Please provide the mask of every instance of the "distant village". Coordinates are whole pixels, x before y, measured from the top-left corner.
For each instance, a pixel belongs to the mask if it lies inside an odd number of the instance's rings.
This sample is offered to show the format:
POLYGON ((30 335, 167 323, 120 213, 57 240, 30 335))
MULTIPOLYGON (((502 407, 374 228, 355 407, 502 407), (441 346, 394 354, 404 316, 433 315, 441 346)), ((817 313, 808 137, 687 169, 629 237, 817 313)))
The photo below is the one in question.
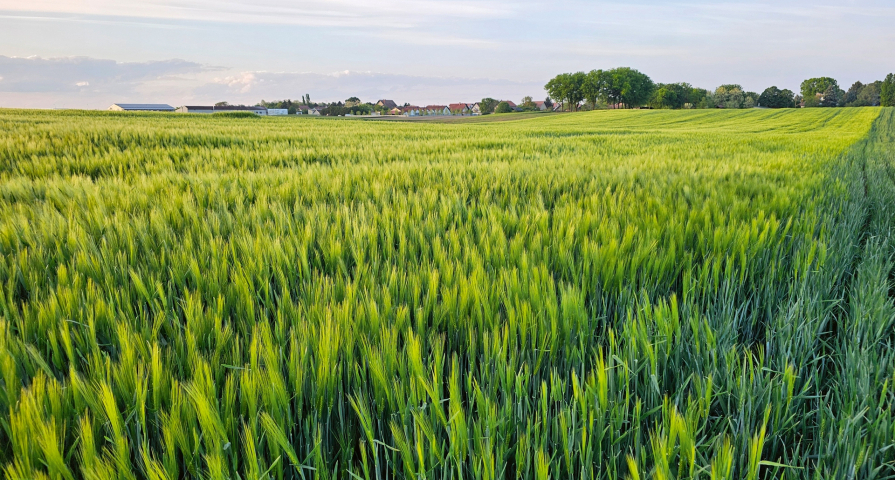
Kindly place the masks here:
POLYGON ((555 104, 548 98, 542 101, 536 101, 526 96, 519 105, 512 101, 486 98, 479 102, 471 103, 454 103, 446 105, 433 105, 419 106, 407 104, 399 105, 394 100, 382 99, 374 103, 363 103, 354 96, 344 102, 324 103, 312 103, 306 95, 301 103, 288 100, 276 102, 261 101, 255 106, 233 105, 223 102, 214 105, 174 107, 166 104, 139 104, 117 103, 110 106, 107 110, 126 112, 162 112, 207 114, 237 112, 248 112, 263 116, 307 115, 312 116, 401 116, 410 117, 433 116, 471 116, 495 113, 505 113, 529 111, 553 111, 561 109, 561 104, 555 104))

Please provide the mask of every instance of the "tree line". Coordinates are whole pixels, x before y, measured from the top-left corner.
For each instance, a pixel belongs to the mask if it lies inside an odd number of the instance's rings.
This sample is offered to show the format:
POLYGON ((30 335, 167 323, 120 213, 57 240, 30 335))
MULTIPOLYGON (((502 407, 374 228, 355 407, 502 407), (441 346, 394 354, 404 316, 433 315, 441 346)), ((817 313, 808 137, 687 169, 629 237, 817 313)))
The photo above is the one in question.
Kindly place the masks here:
POLYGON ((281 109, 286 109, 290 115, 301 111, 305 111, 310 108, 317 108, 323 116, 343 116, 347 114, 356 115, 368 115, 375 111, 383 111, 384 109, 368 102, 362 102, 358 97, 351 97, 343 102, 339 101, 337 102, 323 103, 311 101, 310 95, 305 94, 302 98, 300 102, 289 99, 276 101, 268 101, 262 100, 257 104, 266 108, 281 109))
POLYGON ((563 73, 551 79, 544 87, 549 95, 563 106, 563 110, 571 111, 612 108, 659 108, 663 109, 706 108, 716 108, 737 109, 759 107, 770 108, 883 106, 895 106, 895 74, 889 74, 885 79, 867 84, 856 82, 847 91, 843 91, 835 79, 828 77, 821 77, 804 80, 798 93, 775 86, 768 87, 760 94, 748 91, 738 84, 724 84, 712 91, 692 86, 688 83, 654 83, 648 75, 628 67, 622 67, 609 70, 593 70, 589 72, 563 73))

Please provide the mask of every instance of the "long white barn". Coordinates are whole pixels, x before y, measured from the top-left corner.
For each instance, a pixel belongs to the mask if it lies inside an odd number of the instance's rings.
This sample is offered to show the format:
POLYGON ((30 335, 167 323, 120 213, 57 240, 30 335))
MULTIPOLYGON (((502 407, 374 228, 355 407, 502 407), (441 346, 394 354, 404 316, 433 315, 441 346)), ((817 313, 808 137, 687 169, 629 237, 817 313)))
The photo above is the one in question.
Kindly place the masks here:
POLYGON ((135 104, 115 103, 107 109, 111 111, 126 111, 130 112, 139 111, 168 112, 174 112, 175 108, 166 104, 135 104))

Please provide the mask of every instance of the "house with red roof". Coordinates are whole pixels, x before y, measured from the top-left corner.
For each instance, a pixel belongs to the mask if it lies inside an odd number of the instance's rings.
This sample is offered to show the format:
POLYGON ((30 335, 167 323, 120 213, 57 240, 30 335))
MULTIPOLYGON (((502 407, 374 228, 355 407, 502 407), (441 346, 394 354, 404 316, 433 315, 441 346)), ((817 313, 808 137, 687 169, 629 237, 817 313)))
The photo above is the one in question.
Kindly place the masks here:
POLYGON ((472 113, 472 105, 465 103, 455 103, 448 106, 449 109, 453 115, 467 115, 472 113))
POLYGON ((451 115, 451 111, 449 107, 444 105, 428 105, 423 109, 426 115, 442 115, 449 116, 451 115))

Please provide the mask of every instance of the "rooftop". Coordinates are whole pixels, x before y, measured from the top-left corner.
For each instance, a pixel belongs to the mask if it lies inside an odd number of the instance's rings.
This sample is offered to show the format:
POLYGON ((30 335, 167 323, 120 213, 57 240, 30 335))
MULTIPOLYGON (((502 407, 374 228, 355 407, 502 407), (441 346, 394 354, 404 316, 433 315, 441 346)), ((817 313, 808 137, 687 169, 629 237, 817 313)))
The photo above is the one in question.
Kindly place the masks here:
POLYGON ((117 106, 124 110, 146 110, 167 111, 171 111, 176 110, 172 106, 165 104, 134 104, 116 103, 112 106, 117 106))

